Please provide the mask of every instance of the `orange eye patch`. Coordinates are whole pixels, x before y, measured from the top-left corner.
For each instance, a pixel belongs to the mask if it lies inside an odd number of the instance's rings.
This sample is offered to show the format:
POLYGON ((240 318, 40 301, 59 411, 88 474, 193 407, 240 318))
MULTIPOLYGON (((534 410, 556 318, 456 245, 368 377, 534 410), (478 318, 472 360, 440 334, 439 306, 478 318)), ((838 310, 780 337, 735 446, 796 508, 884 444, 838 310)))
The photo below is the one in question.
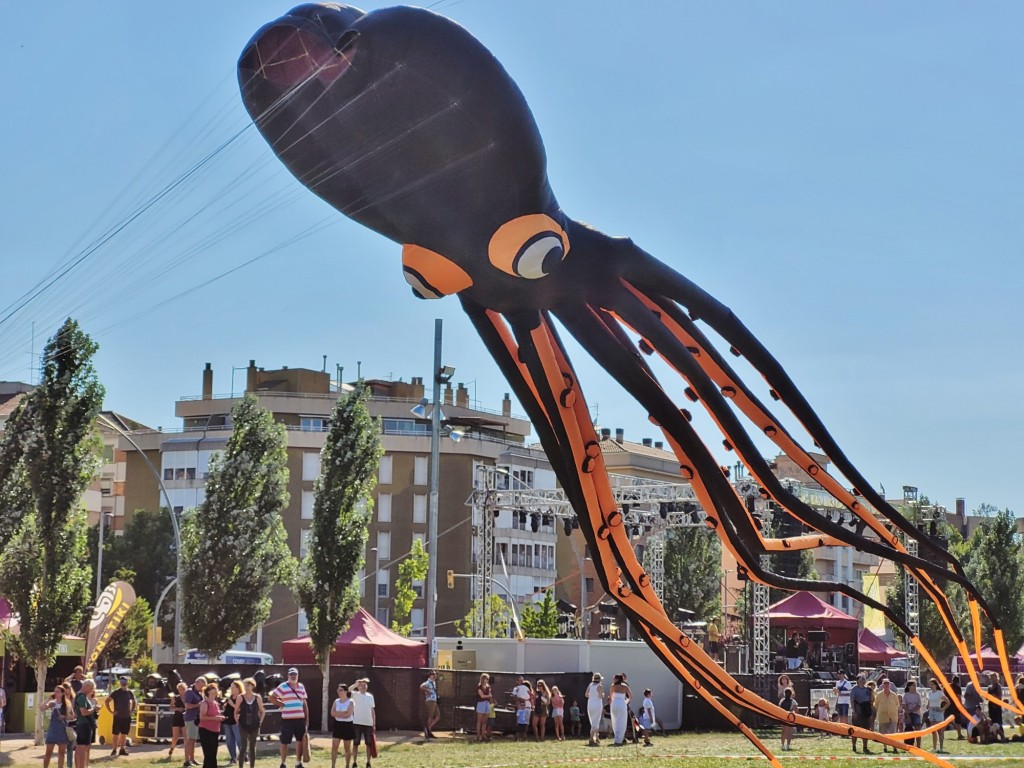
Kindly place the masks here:
POLYGON ((416 296, 425 299, 437 299, 459 292, 473 285, 473 280, 464 270, 452 261, 441 255, 424 247, 412 244, 404 244, 402 254, 403 274, 416 296))
POLYGON ((513 219, 499 227, 491 238, 488 248, 489 259, 493 266, 510 275, 530 279, 538 279, 547 275, 569 253, 569 241, 562 227, 550 217, 544 214, 530 214, 513 219))

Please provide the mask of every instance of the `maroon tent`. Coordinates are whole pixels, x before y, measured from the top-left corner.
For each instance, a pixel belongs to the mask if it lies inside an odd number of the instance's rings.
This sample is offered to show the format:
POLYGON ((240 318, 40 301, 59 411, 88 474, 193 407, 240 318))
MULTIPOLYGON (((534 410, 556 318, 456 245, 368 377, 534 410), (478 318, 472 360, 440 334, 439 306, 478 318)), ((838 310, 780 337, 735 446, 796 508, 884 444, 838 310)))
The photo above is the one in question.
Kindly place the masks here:
POLYGON ((769 607, 769 618, 772 628, 784 628, 788 633, 792 631, 824 630, 829 632, 829 644, 836 645, 854 641, 859 624, 859 620, 835 608, 809 592, 797 592, 769 607))
POLYGON ((887 664, 897 658, 905 658, 907 654, 890 646, 868 629, 864 627, 858 637, 858 651, 859 659, 862 664, 887 664))
MULTIPOLYGON (((427 648, 425 643, 401 636, 374 619, 368 612, 361 608, 350 620, 349 628, 337 638, 329 663, 339 665, 409 667, 418 668, 427 666, 427 648)), ((282 658, 284 664, 315 664, 315 657, 308 635, 282 642, 282 658)))

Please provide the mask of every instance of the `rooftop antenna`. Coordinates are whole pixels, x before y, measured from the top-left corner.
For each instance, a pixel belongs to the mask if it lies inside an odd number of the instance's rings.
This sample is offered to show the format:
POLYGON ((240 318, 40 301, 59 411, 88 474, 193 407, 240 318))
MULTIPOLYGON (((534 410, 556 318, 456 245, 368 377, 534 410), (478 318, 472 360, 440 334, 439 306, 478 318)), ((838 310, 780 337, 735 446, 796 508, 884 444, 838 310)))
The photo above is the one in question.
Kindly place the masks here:
POLYGON ((327 367, 327 356, 325 353, 322 357, 323 360, 322 371, 326 373, 327 367))

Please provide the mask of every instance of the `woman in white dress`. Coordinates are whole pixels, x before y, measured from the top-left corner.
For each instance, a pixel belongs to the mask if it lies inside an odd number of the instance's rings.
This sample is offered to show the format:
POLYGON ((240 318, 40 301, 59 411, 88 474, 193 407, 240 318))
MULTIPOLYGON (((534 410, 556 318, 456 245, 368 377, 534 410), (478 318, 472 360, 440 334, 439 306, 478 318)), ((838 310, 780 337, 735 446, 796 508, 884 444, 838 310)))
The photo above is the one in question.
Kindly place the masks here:
POLYGON ((613 679, 613 683, 609 689, 610 703, 610 712, 615 746, 623 746, 629 714, 628 705, 631 698, 631 691, 626 683, 624 674, 616 674, 613 679))
POLYGON ((592 682, 588 687, 585 694, 587 701, 587 712, 590 725, 590 738, 588 746, 599 746, 603 709, 604 690, 601 682, 603 678, 600 673, 593 673, 592 682))

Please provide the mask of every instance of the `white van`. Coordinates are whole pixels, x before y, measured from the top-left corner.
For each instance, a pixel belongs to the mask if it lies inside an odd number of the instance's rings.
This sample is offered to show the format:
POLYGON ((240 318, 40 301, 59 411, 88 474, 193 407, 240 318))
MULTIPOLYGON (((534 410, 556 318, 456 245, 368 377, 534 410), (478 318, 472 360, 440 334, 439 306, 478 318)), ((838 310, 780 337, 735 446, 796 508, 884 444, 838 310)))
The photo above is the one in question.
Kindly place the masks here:
POLYGON ((271 665, 275 663, 273 656, 267 653, 235 650, 229 650, 213 659, 193 648, 186 651, 184 662, 188 664, 224 664, 253 665, 271 665))

